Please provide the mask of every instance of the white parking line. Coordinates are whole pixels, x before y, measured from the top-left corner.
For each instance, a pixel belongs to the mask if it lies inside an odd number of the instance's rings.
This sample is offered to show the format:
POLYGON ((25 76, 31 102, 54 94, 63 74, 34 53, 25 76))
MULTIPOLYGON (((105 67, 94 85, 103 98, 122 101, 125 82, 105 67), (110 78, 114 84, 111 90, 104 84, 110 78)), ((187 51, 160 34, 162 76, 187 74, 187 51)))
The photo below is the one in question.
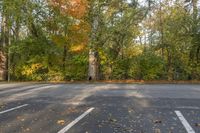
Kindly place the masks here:
POLYGON ((89 109, 80 116, 70 123, 65 127, 59 131, 57 132, 60 133, 65 133, 72 127, 82 119, 87 115, 95 109, 93 108, 91 108, 89 109))
POLYGON ((18 106, 4 111, 0 112, 0 115, 14 110, 25 107, 26 106, 28 106, 28 104, 23 104, 25 105, 18 106))
POLYGON ((195 133, 195 131, 193 129, 184 117, 180 111, 175 111, 176 114, 185 128, 186 129, 188 133, 195 133))

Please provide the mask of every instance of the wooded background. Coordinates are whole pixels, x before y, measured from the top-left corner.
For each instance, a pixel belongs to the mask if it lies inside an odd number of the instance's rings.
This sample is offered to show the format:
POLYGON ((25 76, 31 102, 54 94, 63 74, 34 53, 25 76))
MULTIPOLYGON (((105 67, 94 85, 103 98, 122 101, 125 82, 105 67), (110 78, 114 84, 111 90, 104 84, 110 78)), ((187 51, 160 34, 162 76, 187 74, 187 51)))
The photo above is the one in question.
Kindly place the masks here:
POLYGON ((200 1, 196 0, 0 0, 0 80, 27 81, 44 81, 91 80, 122 80, 126 79, 143 80, 200 80, 200 19, 199 15, 200 1))

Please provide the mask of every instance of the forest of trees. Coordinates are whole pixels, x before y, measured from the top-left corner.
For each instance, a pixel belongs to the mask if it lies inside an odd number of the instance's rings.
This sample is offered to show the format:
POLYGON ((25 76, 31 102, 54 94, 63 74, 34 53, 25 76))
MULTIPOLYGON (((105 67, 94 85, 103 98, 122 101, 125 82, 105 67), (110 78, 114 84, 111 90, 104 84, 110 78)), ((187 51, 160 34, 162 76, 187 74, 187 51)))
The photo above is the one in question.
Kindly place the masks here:
POLYGON ((92 80, 123 80, 127 79, 140 80, 200 80, 200 12, 200 0, 0 0, 0 80, 27 81, 60 81, 83 80, 91 79, 92 80))

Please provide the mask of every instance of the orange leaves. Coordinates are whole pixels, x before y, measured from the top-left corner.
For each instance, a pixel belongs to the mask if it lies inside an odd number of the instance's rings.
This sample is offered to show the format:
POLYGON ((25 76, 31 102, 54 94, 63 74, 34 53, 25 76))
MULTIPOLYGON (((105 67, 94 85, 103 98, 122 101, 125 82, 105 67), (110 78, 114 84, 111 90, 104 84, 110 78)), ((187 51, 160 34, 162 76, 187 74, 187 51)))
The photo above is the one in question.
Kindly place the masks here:
POLYGON ((83 17, 84 17, 87 12, 88 3, 87 0, 51 0, 49 1, 50 5, 53 5, 51 6, 55 7, 59 8, 62 14, 65 15, 66 15, 66 14, 78 19, 82 18, 83 17))
MULTIPOLYGON (((50 5, 57 11, 57 10, 60 12, 61 16, 66 16, 69 18, 70 22, 70 24, 66 26, 68 26, 66 34, 53 35, 52 38, 53 42, 58 45, 63 46, 63 45, 67 45, 70 47, 68 47, 71 52, 80 52, 84 50, 87 45, 89 41, 89 33, 91 29, 90 30, 90 25, 84 20, 84 16, 87 14, 88 8, 88 1, 86 0, 49 0, 50 5)), ((50 26, 55 30, 57 30, 57 27, 52 24, 50 26)))
POLYGON ((69 0, 69 7, 71 8, 68 9, 68 13, 72 15, 73 17, 77 18, 81 18, 86 14, 87 10, 87 6, 88 4, 86 0, 69 0))

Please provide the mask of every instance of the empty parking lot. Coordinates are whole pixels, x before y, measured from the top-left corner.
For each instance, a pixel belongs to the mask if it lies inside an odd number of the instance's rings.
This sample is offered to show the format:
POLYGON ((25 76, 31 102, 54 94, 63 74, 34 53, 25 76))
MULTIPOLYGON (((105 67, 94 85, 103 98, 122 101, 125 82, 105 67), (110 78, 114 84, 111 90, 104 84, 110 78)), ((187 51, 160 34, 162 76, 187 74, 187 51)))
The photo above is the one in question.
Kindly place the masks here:
POLYGON ((20 83, 16 84, 0 84, 0 133, 82 133, 200 133, 200 85, 182 84, 112 84, 106 84, 102 83, 96 84, 49 84, 20 83))

